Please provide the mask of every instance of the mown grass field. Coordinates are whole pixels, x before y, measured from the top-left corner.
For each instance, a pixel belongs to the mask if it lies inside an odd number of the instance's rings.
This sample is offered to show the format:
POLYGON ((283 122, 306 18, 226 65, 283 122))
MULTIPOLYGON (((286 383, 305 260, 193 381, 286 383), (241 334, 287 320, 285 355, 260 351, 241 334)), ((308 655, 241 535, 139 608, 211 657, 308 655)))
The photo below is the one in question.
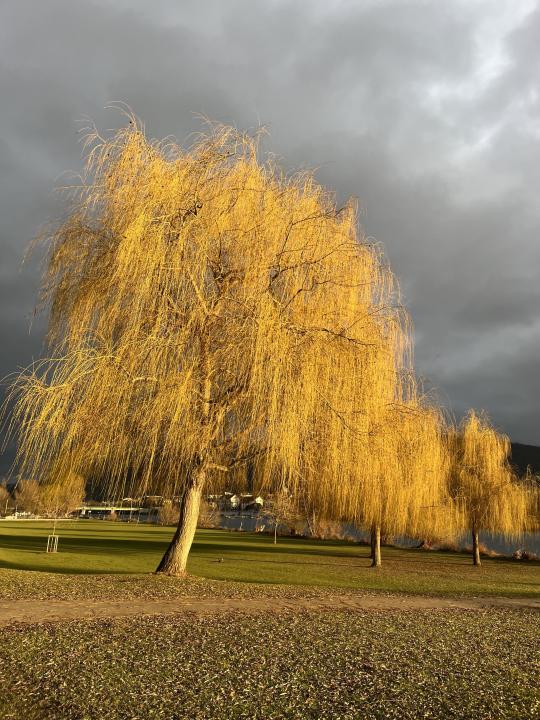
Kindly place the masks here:
POLYGON ((536 720, 540 715, 539 611, 532 609, 391 609, 361 610, 307 608, 294 599, 332 597, 339 593, 401 592, 436 595, 494 595, 538 597, 540 590, 540 564, 487 558, 481 568, 473 568, 469 555, 385 548, 383 568, 370 569, 367 547, 350 543, 280 538, 276 547, 269 536, 199 529, 190 560, 188 580, 151 575, 174 529, 121 523, 83 521, 58 523, 59 553, 49 556, 44 551, 51 522, 0 522, 0 598, 4 608, 26 599, 69 600, 92 607, 96 599, 118 600, 176 598, 265 598, 264 610, 223 611, 205 616, 194 609, 180 614, 78 620, 3 626, 0 647, 0 717, 4 720, 215 720, 243 719, 414 720, 536 720), (272 609, 272 598, 289 598, 283 610, 272 609))
MULTIPOLYGON (((367 546, 340 541, 320 541, 280 538, 275 546, 269 536, 217 530, 198 530, 188 566, 190 574, 204 578, 262 584, 280 584, 442 595, 462 594, 534 597, 540 595, 540 562, 518 562, 505 558, 484 559, 481 568, 472 567, 470 555, 391 548, 383 548, 383 568, 371 569, 367 546)), ((0 521, 0 570, 26 570, 78 575, 98 574, 129 575, 153 572, 173 532, 173 528, 99 521, 58 522, 59 550, 57 554, 45 554, 46 538, 51 531, 52 522, 0 521)), ((10 583, 5 581, 0 588, 0 595, 9 592, 10 583)), ((33 584, 29 575, 25 574, 29 593, 33 584)), ((14 578, 20 574, 3 572, 1 576, 14 578)), ((89 578, 78 582, 82 587, 93 581, 89 578)), ((58 578, 54 584, 60 588, 65 580, 58 578)), ((104 585, 115 586, 115 581, 111 578, 104 585)))

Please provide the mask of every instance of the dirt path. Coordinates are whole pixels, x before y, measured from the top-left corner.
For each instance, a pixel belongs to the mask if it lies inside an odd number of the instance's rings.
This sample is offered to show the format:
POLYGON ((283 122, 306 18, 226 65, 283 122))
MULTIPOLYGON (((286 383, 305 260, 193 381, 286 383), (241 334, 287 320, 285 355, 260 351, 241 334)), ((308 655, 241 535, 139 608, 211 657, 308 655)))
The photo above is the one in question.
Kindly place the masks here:
POLYGON ((336 595, 318 598, 292 599, 266 598, 219 598, 213 599, 192 597, 152 600, 147 599, 122 601, 100 600, 55 601, 43 600, 0 601, 0 628, 16 623, 32 624, 72 620, 125 617, 140 615, 173 615, 193 612, 199 614, 213 614, 233 611, 246 613, 350 610, 354 611, 371 610, 411 610, 450 609, 473 610, 491 608, 522 609, 540 609, 540 599, 488 597, 446 598, 421 596, 363 595, 336 595))

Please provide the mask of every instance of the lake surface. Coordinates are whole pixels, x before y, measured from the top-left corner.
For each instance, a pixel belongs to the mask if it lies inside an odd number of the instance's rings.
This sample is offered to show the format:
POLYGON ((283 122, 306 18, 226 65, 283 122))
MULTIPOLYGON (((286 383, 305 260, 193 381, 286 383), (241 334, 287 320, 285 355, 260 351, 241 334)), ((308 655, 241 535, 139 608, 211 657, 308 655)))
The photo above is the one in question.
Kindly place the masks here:
MULTIPOLYGON (((511 555, 518 549, 528 551, 540 555, 540 533, 527 533, 518 539, 509 539, 497 534, 480 532, 479 536, 480 542, 493 551, 506 555, 511 555)), ((249 513, 225 512, 220 514, 219 526, 224 529, 254 532, 263 526, 265 531, 273 530, 273 523, 262 513, 258 515, 249 513)), ((358 530, 354 526, 346 525, 343 530, 347 535, 353 537, 358 541, 368 542, 370 536, 364 531, 358 530)), ((406 547, 412 547, 419 544, 418 540, 405 537, 395 538, 395 544, 406 547)), ((472 544, 470 536, 466 533, 458 540, 458 547, 463 548, 472 544)))

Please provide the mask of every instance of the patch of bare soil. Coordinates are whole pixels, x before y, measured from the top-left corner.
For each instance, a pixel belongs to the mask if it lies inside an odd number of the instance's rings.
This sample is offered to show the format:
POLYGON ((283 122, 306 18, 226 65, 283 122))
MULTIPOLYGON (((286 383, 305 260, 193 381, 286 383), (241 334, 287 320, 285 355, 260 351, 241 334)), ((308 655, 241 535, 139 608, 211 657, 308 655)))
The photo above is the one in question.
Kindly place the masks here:
POLYGON ((139 616, 171 615, 188 613, 205 614, 217 614, 231 611, 250 614, 264 612, 328 611, 345 610, 354 611, 377 610, 427 610, 431 609, 474 610, 491 608, 508 609, 540 609, 540 599, 491 597, 448 598, 406 595, 381 595, 339 594, 315 598, 281 599, 276 597, 238 598, 211 598, 185 597, 170 599, 145 599, 124 601, 102 600, 60 600, 56 601, 30 600, 0 601, 0 627, 21 623, 32 624, 88 619, 139 616))

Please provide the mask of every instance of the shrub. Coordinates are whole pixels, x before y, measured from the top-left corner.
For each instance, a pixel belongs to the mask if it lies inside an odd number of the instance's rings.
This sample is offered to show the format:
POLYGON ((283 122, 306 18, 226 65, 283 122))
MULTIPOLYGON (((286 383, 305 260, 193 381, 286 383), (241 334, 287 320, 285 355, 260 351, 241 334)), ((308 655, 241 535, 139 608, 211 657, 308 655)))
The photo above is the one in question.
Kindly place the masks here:
POLYGON ((158 515, 158 520, 159 524, 164 525, 177 525, 179 518, 179 506, 175 504, 170 500, 165 502, 159 510, 158 515))
POLYGON ((209 529, 219 527, 219 511, 215 508, 211 507, 207 501, 201 499, 198 522, 198 527, 209 529))
POLYGON ((533 552, 526 550, 522 549, 518 549, 512 555, 513 559, 520 561, 536 561, 540 560, 540 556, 533 552))

